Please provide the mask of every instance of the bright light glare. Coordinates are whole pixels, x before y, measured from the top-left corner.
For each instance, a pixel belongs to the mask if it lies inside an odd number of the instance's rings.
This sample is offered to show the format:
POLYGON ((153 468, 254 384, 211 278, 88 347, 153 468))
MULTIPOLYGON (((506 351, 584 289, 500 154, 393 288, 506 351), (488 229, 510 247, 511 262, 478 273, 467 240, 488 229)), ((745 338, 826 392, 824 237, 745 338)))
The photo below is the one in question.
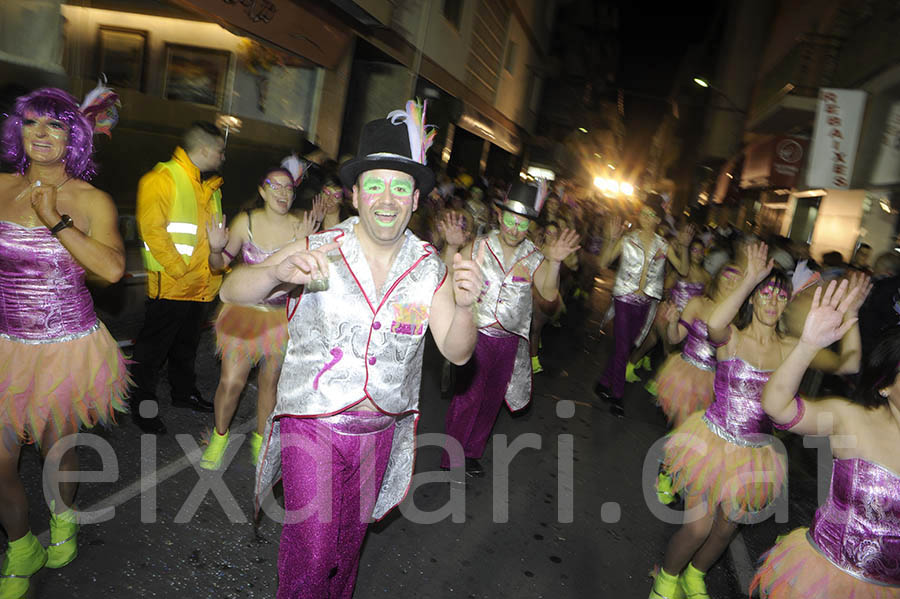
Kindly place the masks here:
POLYGON ((529 166, 527 169, 527 174, 536 179, 555 180, 555 174, 552 170, 535 166, 529 166))
POLYGON ((599 176, 598 176, 593 179, 594 186, 601 190, 605 188, 605 179, 599 176))
POLYGON ((620 185, 620 189, 623 194, 627 196, 632 196, 634 192, 634 186, 626 182, 624 182, 620 185))
POLYGON ((580 132, 585 134, 589 132, 588 131, 587 129, 583 127, 579 127, 579 129, 578 129, 580 132))
POLYGON ((607 166, 609 169, 614 170, 615 170, 615 166, 613 164, 609 163, 607 166))
POLYGON ((702 87, 707 88, 709 87, 709 83, 704 79, 699 77, 695 77, 694 79, 693 77, 693 82, 702 87))
POLYGON ((612 193, 618 193, 620 189, 620 186, 618 182, 614 180, 608 180, 607 183, 607 189, 612 193))

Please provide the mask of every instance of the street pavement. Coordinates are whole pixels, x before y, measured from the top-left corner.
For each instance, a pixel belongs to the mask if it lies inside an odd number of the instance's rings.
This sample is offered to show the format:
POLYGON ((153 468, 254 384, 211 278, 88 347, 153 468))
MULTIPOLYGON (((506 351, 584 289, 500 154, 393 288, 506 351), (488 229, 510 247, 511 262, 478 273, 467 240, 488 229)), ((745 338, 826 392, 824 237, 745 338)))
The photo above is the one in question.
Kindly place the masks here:
MULTIPOLYGON (((447 482, 425 483, 410 491, 402 507, 371 526, 364 546, 355 598, 644 598, 649 594, 651 569, 661 561, 667 539, 677 528, 653 515, 655 493, 641 489, 642 470, 655 479, 656 463, 647 451, 667 432, 664 418, 640 384, 628 385, 625 419, 616 418, 593 399, 592 386, 604 365, 611 341, 599 332, 599 317, 608 301, 608 290, 600 280, 585 313, 572 308, 562 328, 546 327, 541 358, 547 371, 535 376, 531 407, 513 416, 503 407, 483 460, 488 476, 466 481, 463 507, 433 523, 423 523, 423 513, 446 511, 453 487, 447 482), (502 463, 519 444, 505 477, 502 463)), ((247 446, 240 447, 222 478, 196 469, 199 441, 212 428, 212 415, 171 408, 163 372, 158 395, 169 434, 144 437, 125 415, 113 429, 93 431, 102 442, 80 450, 83 471, 99 470, 105 458, 106 479, 81 484, 76 501, 81 510, 115 509, 106 521, 81 526, 78 559, 62 570, 44 570, 34 578, 30 597, 49 598, 274 598, 280 525, 265 516, 254 522, 252 494, 254 473, 247 446), (217 496, 203 486, 218 480, 217 496)), ((755 562, 778 535, 809 522, 816 505, 816 450, 805 448, 799 438, 785 437, 790 459, 789 520, 778 524, 772 519, 746 528, 707 578, 712 598, 744 597, 755 562)), ((422 385, 419 435, 441 432, 449 400, 440 393, 441 358, 429 340, 422 385)), ((41 500, 40 465, 35 451, 25 448, 20 466, 31 502, 31 525, 46 543, 48 510, 41 500)), ((219 377, 212 330, 205 330, 198 357, 198 388, 211 399, 219 377)), ((234 431, 247 432, 253 429, 255 389, 251 379, 235 418, 234 431)), ((141 318, 123 312, 105 315, 118 338, 133 338, 141 318)), ((416 462, 416 475, 439 472, 440 447, 420 446, 416 462)))

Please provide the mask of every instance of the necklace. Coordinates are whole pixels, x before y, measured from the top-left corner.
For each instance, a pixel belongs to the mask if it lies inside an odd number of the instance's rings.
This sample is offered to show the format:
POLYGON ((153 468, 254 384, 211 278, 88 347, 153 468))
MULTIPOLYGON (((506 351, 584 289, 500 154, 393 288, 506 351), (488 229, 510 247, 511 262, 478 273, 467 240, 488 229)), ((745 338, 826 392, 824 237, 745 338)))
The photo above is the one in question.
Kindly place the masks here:
MULTIPOLYGON (((33 182, 25 175, 26 182, 27 181, 31 184, 23 189, 16 197, 12 202, 16 202, 19 200, 37 184, 40 186, 40 180, 33 182)), ((71 176, 67 176, 62 182, 54 186, 57 191, 61 189, 70 179, 71 181, 71 176)))

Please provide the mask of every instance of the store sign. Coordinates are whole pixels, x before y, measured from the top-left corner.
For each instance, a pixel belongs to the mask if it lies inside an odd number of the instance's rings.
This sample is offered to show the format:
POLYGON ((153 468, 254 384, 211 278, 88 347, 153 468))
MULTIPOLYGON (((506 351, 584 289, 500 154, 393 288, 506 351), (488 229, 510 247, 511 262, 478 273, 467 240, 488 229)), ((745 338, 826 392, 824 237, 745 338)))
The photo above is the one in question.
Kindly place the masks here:
POLYGON ((770 180, 770 186, 778 188, 794 188, 798 183, 798 176, 805 160, 809 139, 791 136, 783 136, 774 139, 770 180))
POLYGON ((866 92, 855 90, 821 88, 818 100, 807 179, 807 186, 837 189, 847 189, 850 185, 861 127, 862 118, 866 100, 866 92))

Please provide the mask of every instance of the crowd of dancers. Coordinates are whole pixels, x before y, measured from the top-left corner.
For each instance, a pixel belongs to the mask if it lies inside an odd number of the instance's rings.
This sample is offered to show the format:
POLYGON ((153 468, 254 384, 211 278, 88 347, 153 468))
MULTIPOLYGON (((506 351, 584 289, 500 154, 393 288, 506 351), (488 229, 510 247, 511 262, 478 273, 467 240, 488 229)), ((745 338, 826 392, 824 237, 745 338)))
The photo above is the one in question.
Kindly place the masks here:
POLYGON ((709 598, 704 579, 743 522, 777 500, 789 473, 773 429, 836 438, 831 491, 810 525, 779 539, 762 558, 750 590, 766 598, 900 597, 900 338, 896 327, 897 258, 892 254, 841 269, 823 268, 781 239, 768 244, 724 227, 714 230, 670 218, 664 197, 650 193, 632 215, 601 209, 571 188, 517 182, 507 185, 436 175, 425 162, 434 133, 425 121, 425 106, 413 103, 363 127, 358 155, 340 164, 313 165, 291 156, 260 175, 256 201, 226 222, 217 170, 224 158, 225 139, 212 123, 194 123, 169 161, 160 163, 138 183, 138 220, 148 278, 148 311, 130 365, 96 315, 84 279, 90 275, 112 283, 124 275, 125 253, 113 200, 88 182, 94 173, 92 136, 114 126, 118 101, 112 90, 100 87, 81 104, 63 90, 43 88, 18 99, 2 127, 2 156, 13 171, 0 177, 0 522, 10 540, 0 575, 0 599, 18 599, 28 592, 30 577, 42 568, 62 568, 77 557, 76 485, 59 474, 79 470, 75 449, 56 450, 59 469, 47 469, 50 545, 45 548, 28 528, 28 498, 17 470, 21 448, 32 443, 47 458, 63 437, 114 419, 127 410, 144 433, 166 433, 156 397, 157 372, 167 361, 173 405, 213 412, 212 432, 199 464, 209 470, 221 470, 238 402, 253 367, 258 367, 257 426, 248 439, 256 474, 257 509, 281 479, 287 512, 313 514, 284 523, 278 562, 278 598, 351 597, 368 523, 383 517, 405 497, 412 476, 424 338, 428 328, 454 376, 441 467, 464 478, 484 475, 480 461, 501 405, 519 411, 531 401, 532 374, 540 374, 540 330, 586 299, 598 273, 617 263, 610 310, 614 349, 594 391, 619 418, 626 414, 625 389, 660 351, 667 357, 647 386, 671 425, 655 488, 662 503, 684 502, 684 523, 671 539, 654 576, 651 599, 709 598), (204 311, 217 297, 222 301, 214 323, 221 375, 212 403, 195 387, 194 362, 204 311), (799 392, 807 369, 843 376, 828 397, 817 399, 799 392), (293 201, 314 177, 311 209, 298 213, 293 201))

